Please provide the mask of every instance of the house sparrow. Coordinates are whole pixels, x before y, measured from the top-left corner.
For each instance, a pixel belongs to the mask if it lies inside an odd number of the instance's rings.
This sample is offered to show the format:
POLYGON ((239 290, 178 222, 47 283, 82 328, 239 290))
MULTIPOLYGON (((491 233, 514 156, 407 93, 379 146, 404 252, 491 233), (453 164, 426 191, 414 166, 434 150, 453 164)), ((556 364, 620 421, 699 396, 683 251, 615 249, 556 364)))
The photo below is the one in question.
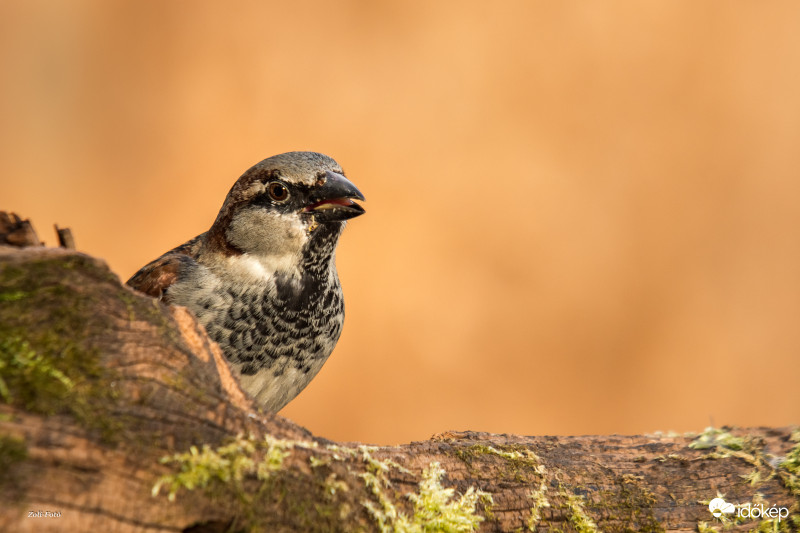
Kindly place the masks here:
POLYGON ((208 231, 175 248, 139 270, 126 284, 165 302, 188 307, 221 348, 232 368, 238 372, 243 389, 268 411, 277 412, 303 390, 318 372, 331 353, 341 333, 344 317, 344 302, 335 264, 335 250, 346 220, 363 214, 365 210, 352 199, 364 200, 364 196, 345 176, 340 166, 330 157, 314 152, 290 152, 265 159, 245 172, 232 187, 214 223, 208 231))

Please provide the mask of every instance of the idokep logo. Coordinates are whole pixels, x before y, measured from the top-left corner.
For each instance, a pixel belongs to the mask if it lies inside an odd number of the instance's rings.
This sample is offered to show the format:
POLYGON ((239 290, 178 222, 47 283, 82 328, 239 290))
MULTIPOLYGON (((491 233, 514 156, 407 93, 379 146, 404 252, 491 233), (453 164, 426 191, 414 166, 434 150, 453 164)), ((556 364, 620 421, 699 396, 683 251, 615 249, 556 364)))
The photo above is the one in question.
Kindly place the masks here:
POLYGON ((709 503, 709 510, 713 515, 714 517, 718 518, 722 516, 722 514, 733 514, 735 511, 735 507, 733 504, 725 502, 723 498, 713 498, 709 503))
POLYGON ((762 504, 754 505, 750 503, 742 504, 737 506, 727 502, 723 499, 718 497, 710 500, 708 508, 715 518, 719 518, 723 515, 734 515, 738 518, 749 519, 778 519, 778 522, 789 516, 789 509, 786 507, 778 507, 774 505, 770 507, 766 507, 762 504))

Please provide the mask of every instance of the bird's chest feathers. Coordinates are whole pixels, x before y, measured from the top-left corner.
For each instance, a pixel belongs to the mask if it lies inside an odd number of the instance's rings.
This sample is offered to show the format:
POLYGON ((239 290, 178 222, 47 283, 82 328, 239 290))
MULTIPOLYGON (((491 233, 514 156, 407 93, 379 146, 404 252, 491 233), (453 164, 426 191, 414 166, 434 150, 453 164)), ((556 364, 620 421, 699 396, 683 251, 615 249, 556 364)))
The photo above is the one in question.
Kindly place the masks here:
POLYGON ((311 320, 322 315, 335 315, 340 312, 341 290, 334 267, 311 271, 301 269, 295 257, 278 255, 262 256, 244 254, 238 256, 225 258, 224 263, 200 268, 187 287, 175 287, 173 302, 189 307, 207 328, 222 324, 228 329, 244 329, 265 322, 273 323, 311 320))
POLYGON ((267 284, 278 276, 289 279, 298 279, 302 276, 299 271, 299 259, 297 254, 287 252, 277 254, 263 255, 245 254, 228 258, 226 267, 221 275, 225 278, 228 284, 248 286, 253 284, 257 286, 267 284))

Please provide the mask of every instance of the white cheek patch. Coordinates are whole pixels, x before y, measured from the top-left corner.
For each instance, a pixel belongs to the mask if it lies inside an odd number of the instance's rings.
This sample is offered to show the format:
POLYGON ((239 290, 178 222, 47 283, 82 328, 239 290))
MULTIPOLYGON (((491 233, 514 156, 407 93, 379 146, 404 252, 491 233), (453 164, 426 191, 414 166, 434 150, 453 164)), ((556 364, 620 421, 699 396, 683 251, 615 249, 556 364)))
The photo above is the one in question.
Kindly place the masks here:
POLYGON ((277 264, 285 264, 289 257, 298 258, 308 240, 308 233, 306 225, 301 221, 296 213, 282 214, 257 207, 249 207, 241 210, 234 216, 226 233, 229 242, 247 254, 256 256, 266 264, 277 261, 277 264))

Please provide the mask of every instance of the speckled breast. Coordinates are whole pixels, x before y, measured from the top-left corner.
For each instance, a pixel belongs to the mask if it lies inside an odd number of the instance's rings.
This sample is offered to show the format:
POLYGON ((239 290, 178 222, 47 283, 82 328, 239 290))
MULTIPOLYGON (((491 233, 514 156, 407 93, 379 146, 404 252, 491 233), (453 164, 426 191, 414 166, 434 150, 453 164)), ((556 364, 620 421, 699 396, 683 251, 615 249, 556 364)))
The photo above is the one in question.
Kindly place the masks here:
POLYGON ((245 375, 251 375, 266 369, 278 377, 290 368, 308 374, 320 359, 324 362, 331 353, 341 333, 344 316, 344 304, 339 283, 311 283, 311 287, 278 279, 274 285, 237 291, 231 288, 206 302, 198 301, 205 309, 197 313, 212 339, 220 344, 226 356, 231 362, 240 364, 239 371, 245 375))

